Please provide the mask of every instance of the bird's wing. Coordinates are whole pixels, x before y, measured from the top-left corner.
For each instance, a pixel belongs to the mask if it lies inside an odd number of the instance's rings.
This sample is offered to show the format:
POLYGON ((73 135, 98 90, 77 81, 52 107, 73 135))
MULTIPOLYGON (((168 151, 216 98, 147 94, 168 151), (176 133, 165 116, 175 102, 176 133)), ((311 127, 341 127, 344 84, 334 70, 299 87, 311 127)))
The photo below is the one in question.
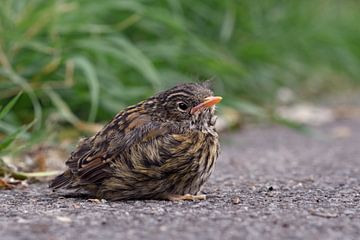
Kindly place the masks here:
MULTIPOLYGON (((78 146, 66 163, 76 180, 76 185, 89 184, 95 184, 100 182, 104 179, 111 176, 112 169, 110 165, 113 160, 119 161, 119 155, 128 154, 127 150, 139 142, 148 141, 165 134, 170 130, 166 124, 157 122, 151 122, 151 118, 147 115, 138 114, 136 117, 127 116, 130 121, 122 121, 126 116, 122 116, 117 118, 116 117, 95 136, 89 139, 84 140, 78 146)), ((130 161, 132 159, 120 158, 125 161, 130 161)))

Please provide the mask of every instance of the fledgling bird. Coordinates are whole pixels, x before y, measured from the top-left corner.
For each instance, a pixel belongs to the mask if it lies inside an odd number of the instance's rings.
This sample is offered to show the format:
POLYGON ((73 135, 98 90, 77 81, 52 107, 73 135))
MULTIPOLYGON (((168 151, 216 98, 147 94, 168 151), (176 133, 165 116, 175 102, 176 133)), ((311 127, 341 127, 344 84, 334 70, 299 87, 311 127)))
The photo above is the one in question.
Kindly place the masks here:
POLYGON ((63 188, 68 188, 86 191, 95 197, 111 200, 144 199, 188 200, 206 199, 206 195, 200 195, 199 191, 212 172, 218 155, 219 147, 218 135, 214 126, 216 121, 215 106, 223 98, 214 96, 212 91, 207 87, 207 83, 191 83, 176 86, 166 91, 161 92, 154 96, 133 106, 127 108, 120 112, 94 136, 81 140, 77 147, 66 162, 68 169, 51 182, 50 187, 54 189, 63 188))

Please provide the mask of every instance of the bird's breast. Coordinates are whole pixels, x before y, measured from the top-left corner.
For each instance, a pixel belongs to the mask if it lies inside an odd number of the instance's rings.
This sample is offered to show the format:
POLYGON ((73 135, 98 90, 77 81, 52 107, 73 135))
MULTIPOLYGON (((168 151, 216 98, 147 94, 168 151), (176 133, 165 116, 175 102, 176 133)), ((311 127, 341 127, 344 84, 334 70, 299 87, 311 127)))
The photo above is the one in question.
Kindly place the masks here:
POLYGON ((214 135, 198 131, 186 136, 182 135, 174 135, 173 137, 177 142, 181 142, 177 149, 173 149, 173 154, 175 157, 170 161, 174 163, 175 174, 179 179, 178 192, 196 194, 209 177, 213 171, 218 154, 219 144, 217 135, 214 135))

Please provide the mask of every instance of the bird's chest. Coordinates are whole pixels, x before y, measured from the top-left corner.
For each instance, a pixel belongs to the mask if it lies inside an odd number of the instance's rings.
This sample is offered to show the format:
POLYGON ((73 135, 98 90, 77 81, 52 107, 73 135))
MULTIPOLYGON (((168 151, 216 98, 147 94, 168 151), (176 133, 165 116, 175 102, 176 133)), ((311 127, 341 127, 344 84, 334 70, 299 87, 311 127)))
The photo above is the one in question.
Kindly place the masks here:
POLYGON ((218 154, 219 148, 219 144, 217 135, 202 133, 193 138, 192 144, 189 147, 187 153, 183 155, 186 159, 186 165, 183 172, 178 176, 184 178, 184 186, 179 186, 183 188, 184 193, 188 193, 195 194, 199 191, 201 187, 207 180, 213 171, 218 154))
POLYGON ((211 134, 199 131, 192 131, 187 133, 175 134, 167 134, 154 140, 147 142, 132 149, 131 153, 132 165, 133 171, 141 170, 141 179, 145 174, 147 180, 159 188, 155 191, 161 192, 165 191, 174 194, 196 194, 212 173, 218 155, 219 145, 217 134, 211 134))
POLYGON ((203 147, 199 149, 199 156, 197 162, 198 166, 198 172, 197 170, 199 180, 201 183, 201 185, 206 181, 212 172, 214 168, 216 160, 218 156, 219 147, 218 138, 215 136, 211 135, 207 135, 203 144, 203 147))

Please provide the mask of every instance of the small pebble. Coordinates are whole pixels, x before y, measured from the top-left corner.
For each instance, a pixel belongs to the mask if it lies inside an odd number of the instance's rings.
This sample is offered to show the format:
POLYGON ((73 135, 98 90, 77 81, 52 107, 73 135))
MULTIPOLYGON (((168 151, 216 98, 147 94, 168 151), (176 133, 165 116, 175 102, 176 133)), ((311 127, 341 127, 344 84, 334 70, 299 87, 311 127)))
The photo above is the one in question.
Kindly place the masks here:
POLYGON ((161 226, 160 227, 160 231, 164 232, 167 231, 168 227, 167 229, 167 226, 163 225, 161 226))
POLYGON ((356 213, 354 210, 346 209, 343 213, 346 215, 352 215, 356 213))
POLYGON ((231 200, 233 204, 239 204, 240 202, 240 198, 238 197, 236 197, 231 200))
POLYGON ((61 222, 68 223, 72 222, 72 221, 69 217, 63 216, 57 216, 56 219, 61 222))

